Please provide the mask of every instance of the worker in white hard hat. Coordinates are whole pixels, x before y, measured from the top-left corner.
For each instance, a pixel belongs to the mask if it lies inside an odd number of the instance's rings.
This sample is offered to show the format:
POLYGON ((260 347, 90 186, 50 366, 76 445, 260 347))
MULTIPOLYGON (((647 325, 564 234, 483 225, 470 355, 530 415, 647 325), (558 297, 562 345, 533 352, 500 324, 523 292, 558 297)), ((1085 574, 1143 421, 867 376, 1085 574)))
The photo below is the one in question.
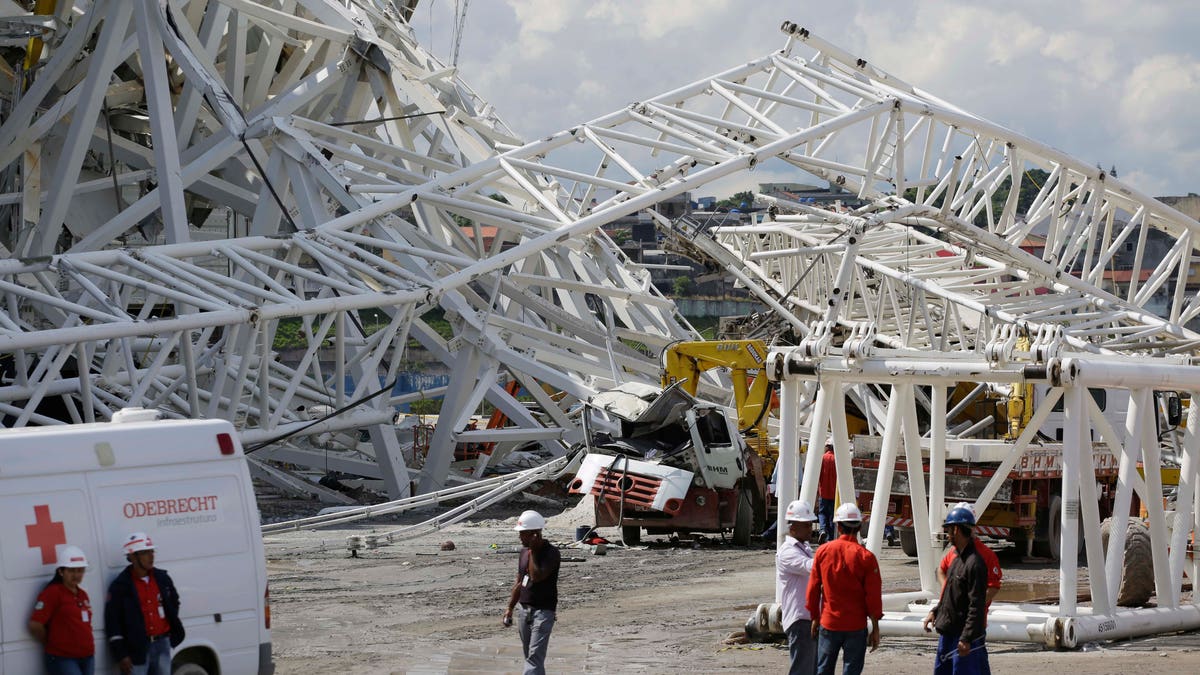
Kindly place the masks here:
POLYGON ((882 617, 882 584, 878 562, 875 556, 860 543, 858 536, 862 520, 861 512, 854 503, 845 503, 837 508, 834 518, 839 534, 838 538, 821 546, 816 552, 806 596, 806 606, 812 616, 811 635, 817 639, 817 672, 822 675, 833 675, 840 651, 843 659, 843 675, 858 675, 863 669, 867 645, 873 653, 880 641, 879 621, 882 617), (867 632, 868 619, 873 627, 867 632))
POLYGON ((55 575, 38 595, 28 626, 30 632, 43 648, 43 659, 47 673, 67 672, 89 675, 94 672, 95 647, 92 629, 92 610, 88 594, 81 586, 88 564, 85 554, 78 546, 64 545, 58 552, 55 575))
POLYGON ((551 632, 556 621, 557 586, 561 557, 558 549, 543 538, 545 518, 536 511, 527 510, 519 516, 515 527, 523 547, 519 557, 515 582, 511 590, 507 608, 502 617, 503 626, 512 626, 514 609, 522 643, 525 663, 523 672, 527 675, 544 675, 546 657, 551 632))
POLYGON ((809 543, 817 517, 809 503, 800 499, 790 502, 786 510, 787 534, 776 555, 777 580, 776 584, 782 608, 782 625, 787 636, 790 660, 789 675, 812 675, 816 669, 816 642, 810 634, 811 616, 805 605, 805 595, 814 561, 814 553, 809 543))
POLYGON ((133 532, 124 539, 121 548, 129 564, 114 580, 109 587, 105 610, 105 627, 109 643, 109 650, 121 672, 126 675, 171 675, 171 649, 183 641, 185 634, 179 618, 180 599, 174 583, 166 571, 155 567, 155 544, 146 532, 133 532))

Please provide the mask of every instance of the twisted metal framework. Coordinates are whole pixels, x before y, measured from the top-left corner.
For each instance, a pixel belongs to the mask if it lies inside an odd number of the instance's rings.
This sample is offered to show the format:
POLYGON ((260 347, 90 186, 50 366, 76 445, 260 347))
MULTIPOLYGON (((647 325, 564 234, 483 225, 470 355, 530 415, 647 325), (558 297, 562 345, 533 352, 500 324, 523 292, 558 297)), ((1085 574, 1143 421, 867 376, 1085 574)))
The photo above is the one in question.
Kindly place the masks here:
MULTIPOLYGON (((403 18, 412 7, 382 0, 96 0, 58 3, 49 17, 7 17, 7 26, 41 26, 28 73, 17 64, 0 136, 8 258, 0 262, 0 347, 7 359, 0 404, 8 425, 91 421, 129 404, 157 407, 177 416, 221 416, 235 421, 248 443, 268 443, 256 456, 384 479, 393 498, 433 489, 462 474, 450 470, 457 441, 537 442, 558 455, 580 436, 573 405, 617 380, 658 380, 657 354, 671 341, 696 336, 674 307, 600 230, 605 224, 731 174, 772 165, 827 179, 871 201, 855 214, 808 209, 753 226, 707 230, 654 215, 664 230, 723 266, 804 337, 816 321, 863 331, 882 345, 980 351, 997 325, 1061 332, 1071 348, 1102 354, 1190 352, 1198 336, 1182 326, 1200 312, 1181 282, 1190 266, 1198 224, 1110 176, 941 101, 786 23, 784 49, 585 124, 525 144, 449 69, 420 48, 403 18), (422 396, 443 396, 443 414, 423 459, 399 443, 391 423, 394 406, 422 396), (399 397, 383 390, 404 366, 414 339, 452 372, 446 387, 399 397), (279 436, 368 429, 373 447, 332 457, 279 436), (485 399, 517 425, 503 430, 457 432, 485 399), (276 333, 298 321, 306 348, 297 362, 284 363, 274 348, 276 333), (1106 273, 1127 245, 1136 251, 1128 285, 1109 288, 1106 273), (232 232, 207 239, 199 228, 216 206, 229 209, 232 232), (1048 172, 1031 207, 1020 212, 1018 195, 1034 167, 1048 172), (1155 230, 1175 241, 1168 255, 1152 265, 1142 253, 1155 230), (444 311, 455 337, 443 340, 425 319, 435 307, 444 311), (545 416, 536 416, 501 385, 515 378, 545 416), (309 423, 305 411, 316 403, 338 408, 341 414, 309 423), (1020 248, 1032 233, 1046 236, 1039 256, 1020 248), (1164 319, 1145 309, 1153 298, 1164 302, 1164 319)), ((482 476, 486 458, 469 469, 482 476)))
MULTIPOLYGON (((1078 606, 1079 565, 1075 554, 1061 555, 1058 605, 994 604, 988 615, 988 640, 1029 641, 1072 649, 1087 642, 1200 628, 1200 604, 1184 599, 1185 583, 1200 576, 1200 564, 1191 554, 1190 537, 1200 526, 1200 435, 1200 369, 1177 355, 1155 359, 1063 351, 1020 361, 997 360, 995 351, 989 354, 904 349, 837 354, 835 350, 800 347, 772 350, 768 360, 768 375, 781 383, 781 448, 798 448, 803 433, 816 448, 828 438, 834 447, 840 495, 856 494, 845 408, 847 388, 865 384, 892 388, 870 504, 887 504, 892 495, 893 471, 906 473, 916 544, 920 592, 890 594, 882 627, 888 635, 924 636, 923 619, 941 593, 936 571, 946 546, 939 538, 947 509, 948 389, 959 383, 1017 386, 1036 383, 1047 386, 1047 396, 1032 404, 1031 421, 1015 441, 1000 446, 988 484, 972 500, 977 513, 985 512, 1027 452, 1033 447, 1037 432, 1055 410, 1064 416, 1064 440, 1055 456, 1061 463, 1061 481, 1052 488, 1055 499, 1062 498, 1060 551, 1086 553, 1090 608, 1078 606), (1156 602, 1153 608, 1118 607, 1126 552, 1126 526, 1121 514, 1129 514, 1135 493, 1146 508, 1152 569, 1137 571, 1152 576, 1156 602), (1154 394, 1156 388, 1188 392, 1191 402, 1186 428, 1180 430, 1178 485, 1169 512, 1164 500, 1154 394), (1099 451, 1115 456, 1119 469, 1112 504, 1113 526, 1106 546, 1101 539, 1102 509, 1095 468, 1099 451), (1125 392, 1130 405, 1123 419, 1111 420, 1087 391, 1091 388, 1125 392), (932 413, 925 417, 916 401, 922 389, 930 395, 932 413), (814 380, 821 382, 814 398, 803 385, 814 380), (812 414, 800 414, 811 403, 812 414)), ((797 492, 798 452, 783 452, 780 458, 780 503, 797 497, 813 503, 818 481, 806 479, 797 492)), ((887 509, 872 509, 864 533, 867 547, 878 554, 882 546, 887 509)), ((819 475, 821 453, 808 452, 804 476, 819 475)))

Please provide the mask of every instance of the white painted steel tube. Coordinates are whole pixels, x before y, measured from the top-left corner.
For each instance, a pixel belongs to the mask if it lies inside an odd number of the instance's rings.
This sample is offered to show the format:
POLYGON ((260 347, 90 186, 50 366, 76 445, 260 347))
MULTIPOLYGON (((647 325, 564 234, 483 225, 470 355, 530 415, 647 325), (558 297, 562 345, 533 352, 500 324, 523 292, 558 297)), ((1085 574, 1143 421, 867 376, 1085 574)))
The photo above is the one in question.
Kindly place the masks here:
POLYGON ((894 401, 888 408, 883 433, 882 445, 873 495, 873 500, 867 533, 867 548, 878 556, 881 549, 893 474, 900 441, 902 407, 894 401))
MULTIPOLYGON (((946 423, 949 418, 946 414, 948 393, 946 386, 934 386, 932 390, 930 463, 929 468, 929 526, 931 542, 935 537, 936 532, 940 531, 940 523, 944 521, 946 511, 944 502, 945 488, 946 438, 946 423)), ((981 515, 983 511, 980 508, 977 512, 981 515)))
POLYGON ((1102 362, 1071 357, 1062 360, 1062 370, 1064 378, 1070 377, 1077 385, 1092 387, 1116 387, 1132 389, 1146 388, 1150 389, 1167 390, 1173 389, 1194 391, 1200 389, 1200 367, 1189 367, 1170 363, 1120 362, 1108 360, 1102 362))
POLYGON ((918 550, 918 564, 922 590, 933 592, 941 592, 936 573, 942 551, 936 547, 936 540, 932 535, 934 529, 929 516, 929 503, 926 496, 924 470, 921 453, 914 386, 905 386, 892 389, 902 393, 901 401, 903 417, 903 446, 908 470, 910 502, 914 524, 914 534, 918 550))
MULTIPOLYGON (((994 620, 990 615, 987 630, 987 642, 1028 642, 1054 646, 1054 625, 1057 619, 1049 618, 1042 622, 1006 621, 994 620)), ((939 636, 936 632, 925 632, 923 626, 924 614, 893 615, 888 613, 879 623, 882 635, 886 637, 923 637, 935 639, 939 636)))
MULTIPOLYGON (((1172 531, 1169 563, 1172 589, 1177 589, 1181 584, 1184 571, 1184 565, 1189 534, 1194 531, 1194 517, 1193 504, 1195 492, 1197 441, 1196 430, 1200 420, 1200 411, 1195 393, 1191 398, 1181 454, 1181 469, 1176 504, 1176 513, 1172 531)), ((1188 573, 1193 581, 1197 578, 1194 573, 1194 569, 1189 569, 1188 573)))
MULTIPOLYGON (((800 401, 804 384, 798 380, 790 380, 782 383, 780 389, 780 424, 778 462, 776 477, 777 519, 777 546, 781 546, 787 533, 786 511, 789 501, 796 498, 798 478, 800 437, 799 430, 799 417, 800 401)), ((777 584, 775 602, 782 602, 782 588, 777 584)))
MULTIPOLYGON (((829 412, 832 406, 830 386, 818 386, 816 393, 814 408, 809 418, 808 449, 804 471, 804 478, 799 497, 817 507, 817 491, 823 452, 823 445, 826 437, 829 412)), ((799 381, 785 380, 785 386, 794 382, 798 393, 801 390, 799 381)))
POLYGON ((1200 628, 1200 605, 1185 605, 1178 608, 1147 608, 1116 612, 1112 615, 1075 616, 1063 619, 1062 647, 1073 648, 1098 640, 1111 640, 1166 632, 1187 631, 1200 628))
POLYGON ((888 593, 883 595, 883 608, 885 612, 925 611, 928 609, 913 609, 918 608, 937 597, 937 594, 924 591, 910 591, 912 592, 888 593))
POLYGON ((1065 394, 1064 443, 1062 453, 1062 469, 1060 501, 1060 558, 1059 595, 1063 614, 1070 616, 1075 615, 1078 583, 1077 545, 1079 540, 1078 515, 1079 510, 1080 446, 1088 436, 1088 427, 1084 418, 1084 397, 1088 394, 1083 387, 1070 387, 1065 394))

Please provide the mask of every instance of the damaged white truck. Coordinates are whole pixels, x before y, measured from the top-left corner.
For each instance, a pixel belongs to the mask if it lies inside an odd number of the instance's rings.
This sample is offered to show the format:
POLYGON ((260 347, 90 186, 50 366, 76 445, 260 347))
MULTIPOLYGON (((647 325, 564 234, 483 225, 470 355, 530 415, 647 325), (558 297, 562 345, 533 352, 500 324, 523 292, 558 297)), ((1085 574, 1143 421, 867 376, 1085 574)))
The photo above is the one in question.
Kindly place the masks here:
POLYGON ((569 491, 594 498, 595 526, 620 526, 625 544, 639 544, 643 528, 649 534, 730 533, 736 545, 748 545, 752 533, 761 531, 766 521, 767 498, 761 458, 747 447, 737 428, 735 410, 695 399, 676 384, 665 389, 641 383, 626 383, 593 396, 583 410, 587 453, 569 491))

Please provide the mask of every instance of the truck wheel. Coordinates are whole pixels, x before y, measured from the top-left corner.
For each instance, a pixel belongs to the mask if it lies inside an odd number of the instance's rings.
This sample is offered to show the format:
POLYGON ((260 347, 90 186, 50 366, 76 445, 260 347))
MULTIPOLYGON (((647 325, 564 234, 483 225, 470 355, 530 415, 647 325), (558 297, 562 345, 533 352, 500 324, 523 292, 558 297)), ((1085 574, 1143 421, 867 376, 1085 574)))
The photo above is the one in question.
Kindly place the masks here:
POLYGON ((734 544, 738 546, 748 546, 750 542, 753 519, 753 505, 748 491, 744 490, 740 492, 735 518, 735 522, 732 539, 734 544))
POLYGON ((641 536, 641 530, 640 526, 629 525, 625 525, 621 527, 623 543, 628 546, 635 546, 640 544, 641 536))
MULTIPOLYGON (((1125 607, 1143 607, 1155 591, 1151 542, 1148 530, 1140 521, 1128 520, 1121 577, 1116 604, 1125 607)), ((1100 523, 1101 544, 1106 556, 1113 519, 1109 518, 1100 523)))
POLYGON ((918 553, 915 538, 915 531, 911 529, 899 529, 899 537, 900 543, 903 553, 909 557, 917 557, 918 553))
POLYGON ((209 675, 209 672, 201 665, 194 663, 184 663, 174 666, 172 669, 172 675, 209 675))
POLYGON ((1056 561, 1060 560, 1061 548, 1061 496, 1055 495, 1051 499, 1046 512, 1046 526, 1043 531, 1044 538, 1035 539, 1035 554, 1041 557, 1047 557, 1056 561))

